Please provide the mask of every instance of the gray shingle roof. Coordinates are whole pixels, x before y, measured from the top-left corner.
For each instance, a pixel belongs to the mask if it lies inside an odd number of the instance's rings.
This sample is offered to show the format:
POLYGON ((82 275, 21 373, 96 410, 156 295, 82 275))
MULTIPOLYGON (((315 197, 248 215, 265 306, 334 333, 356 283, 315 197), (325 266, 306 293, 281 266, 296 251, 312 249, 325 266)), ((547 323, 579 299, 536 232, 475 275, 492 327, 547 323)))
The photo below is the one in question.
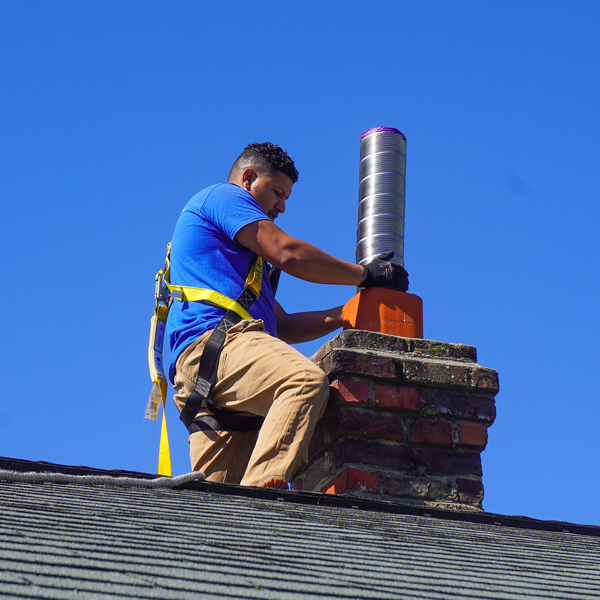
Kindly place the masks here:
POLYGON ((272 490, 255 490, 205 483, 189 483, 177 488, 148 488, 68 483, 0 481, 0 598, 88 599, 125 598, 195 599, 199 598, 348 599, 352 598, 505 599, 600 598, 600 529, 487 515, 422 509, 272 490))

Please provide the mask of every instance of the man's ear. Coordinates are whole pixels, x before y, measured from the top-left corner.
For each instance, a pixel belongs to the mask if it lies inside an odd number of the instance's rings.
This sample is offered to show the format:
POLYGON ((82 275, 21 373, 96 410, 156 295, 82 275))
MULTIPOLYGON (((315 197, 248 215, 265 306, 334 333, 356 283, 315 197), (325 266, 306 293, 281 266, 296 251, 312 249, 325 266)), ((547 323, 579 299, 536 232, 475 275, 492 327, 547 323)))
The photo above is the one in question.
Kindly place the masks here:
POLYGON ((257 175, 252 168, 247 168, 243 171, 241 179, 242 181, 242 186, 246 191, 250 191, 253 182, 257 179, 257 175))

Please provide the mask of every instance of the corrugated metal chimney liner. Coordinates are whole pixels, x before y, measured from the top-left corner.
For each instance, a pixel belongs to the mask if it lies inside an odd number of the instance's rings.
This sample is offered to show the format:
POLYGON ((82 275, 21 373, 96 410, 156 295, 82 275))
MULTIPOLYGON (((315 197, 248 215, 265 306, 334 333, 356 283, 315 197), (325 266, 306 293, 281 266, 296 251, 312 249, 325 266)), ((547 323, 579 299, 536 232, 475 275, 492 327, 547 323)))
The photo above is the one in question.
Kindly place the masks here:
POLYGON ((387 127, 377 127, 365 131, 360 138, 359 198, 356 258, 358 264, 364 265, 382 252, 395 251, 392 261, 404 266, 404 231, 406 152, 406 138, 398 129, 387 127))

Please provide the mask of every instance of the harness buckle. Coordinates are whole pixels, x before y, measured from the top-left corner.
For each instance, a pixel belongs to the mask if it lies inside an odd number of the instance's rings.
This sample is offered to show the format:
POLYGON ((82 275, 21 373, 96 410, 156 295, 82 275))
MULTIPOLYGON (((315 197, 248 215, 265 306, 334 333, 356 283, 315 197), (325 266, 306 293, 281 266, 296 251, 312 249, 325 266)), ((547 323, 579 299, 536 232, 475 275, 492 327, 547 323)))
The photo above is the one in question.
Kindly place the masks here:
POLYGON ((155 279, 155 294, 156 306, 160 303, 168 304, 168 302, 171 296, 171 293, 165 283, 163 275, 165 271, 161 270, 156 274, 155 279))

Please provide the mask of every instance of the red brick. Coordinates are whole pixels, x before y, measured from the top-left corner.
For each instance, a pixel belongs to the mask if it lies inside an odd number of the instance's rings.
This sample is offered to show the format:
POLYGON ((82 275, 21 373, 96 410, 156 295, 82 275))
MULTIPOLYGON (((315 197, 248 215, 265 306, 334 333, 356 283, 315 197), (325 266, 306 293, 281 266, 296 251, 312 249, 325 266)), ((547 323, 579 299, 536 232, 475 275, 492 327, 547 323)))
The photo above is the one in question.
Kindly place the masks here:
POLYGON ((444 421, 431 421, 427 419, 418 419, 413 424, 411 428, 410 441, 414 443, 427 443, 437 445, 452 445, 453 443, 451 423, 444 421))
POLYGON ((370 391, 369 386, 366 382, 341 379, 337 379, 331 384, 330 389, 329 404, 334 405, 348 403, 353 403, 361 405, 368 405, 370 401, 370 391))
POLYGON ((345 470, 324 486, 321 490, 322 493, 333 495, 338 494, 343 494, 347 490, 348 478, 348 471, 346 468, 345 470))
POLYGON ((347 485, 348 489, 362 491, 377 492, 379 488, 379 474, 352 468, 347 469, 348 477, 347 485))
POLYGON ((379 478, 378 474, 354 468, 346 468, 321 489, 321 492, 327 494, 342 494, 348 490, 377 492, 379 488, 379 478))
POLYGON ((473 446, 483 450, 487 443, 487 426, 478 424, 468 423, 461 423, 459 431, 459 443, 464 445, 473 446))
POLYGON ((404 427, 402 419, 398 417, 386 415, 370 410, 347 408, 342 408, 331 415, 329 419, 329 436, 332 441, 346 435, 355 435, 390 440, 396 440, 400 441, 404 440, 404 427))
POLYGON ((430 473, 437 473, 451 475, 471 475, 481 477, 482 473, 481 462, 481 457, 479 451, 466 451, 448 450, 443 448, 430 446, 423 446, 419 448, 415 448, 413 459, 417 470, 421 472, 424 470, 430 473))
POLYGON ((432 415, 436 414, 452 416, 472 420, 477 420, 490 424, 495 420, 496 412, 493 397, 477 396, 473 396, 465 394, 459 394, 442 389, 430 388, 421 392, 425 400, 425 406, 424 411, 432 415))
POLYGON ((413 466, 412 451, 408 446, 365 438, 346 437, 337 442, 333 447, 336 469, 351 463, 360 463, 366 466, 385 467, 397 469, 409 469, 413 466))
POLYGON ((460 366, 458 367, 452 367, 450 375, 450 379, 453 384, 457 384, 461 386, 465 386, 469 385, 470 377, 470 369, 460 366))
POLYGON ((476 367, 472 373, 472 384, 474 387, 483 389, 494 395, 498 393, 499 389, 498 373, 494 370, 483 367, 476 367))
POLYGON ((392 408, 404 410, 417 411, 424 405, 425 401, 422 395, 417 389, 409 387, 388 386, 380 385, 375 388, 375 403, 382 408, 392 408))
POLYGON ((484 491, 483 484, 480 479, 456 479, 459 501, 465 503, 475 504, 479 505, 483 499, 484 491))

